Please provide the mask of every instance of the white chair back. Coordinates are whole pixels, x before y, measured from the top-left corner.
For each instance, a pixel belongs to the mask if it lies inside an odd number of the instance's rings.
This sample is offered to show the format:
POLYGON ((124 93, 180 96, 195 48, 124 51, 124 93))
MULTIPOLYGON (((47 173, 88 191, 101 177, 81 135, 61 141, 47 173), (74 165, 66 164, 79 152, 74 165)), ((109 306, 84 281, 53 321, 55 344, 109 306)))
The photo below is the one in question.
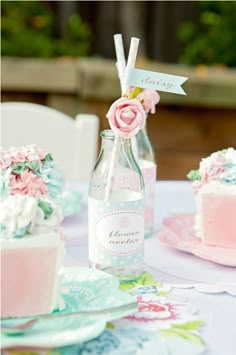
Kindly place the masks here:
POLYGON ((88 181, 91 175, 96 159, 97 155, 99 120, 96 115, 86 114, 80 114, 74 119, 54 109, 44 106, 31 103, 15 102, 1 103, 1 145, 5 147, 26 145, 35 143, 53 154, 54 159, 66 178, 71 181, 88 181))

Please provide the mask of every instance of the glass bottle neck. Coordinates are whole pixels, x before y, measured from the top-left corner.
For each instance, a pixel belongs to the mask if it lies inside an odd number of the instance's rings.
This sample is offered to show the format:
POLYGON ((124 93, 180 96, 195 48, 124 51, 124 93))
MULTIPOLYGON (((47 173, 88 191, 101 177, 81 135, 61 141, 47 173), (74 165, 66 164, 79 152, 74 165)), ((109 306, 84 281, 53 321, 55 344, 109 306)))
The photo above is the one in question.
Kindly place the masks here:
POLYGON ((119 154, 120 153, 124 152, 132 154, 132 152, 131 139, 127 139, 119 137, 116 137, 112 131, 110 130, 106 130, 101 132, 102 142, 102 150, 107 151, 113 151, 119 147, 119 154), (122 148, 122 150, 120 150, 121 146, 122 148))

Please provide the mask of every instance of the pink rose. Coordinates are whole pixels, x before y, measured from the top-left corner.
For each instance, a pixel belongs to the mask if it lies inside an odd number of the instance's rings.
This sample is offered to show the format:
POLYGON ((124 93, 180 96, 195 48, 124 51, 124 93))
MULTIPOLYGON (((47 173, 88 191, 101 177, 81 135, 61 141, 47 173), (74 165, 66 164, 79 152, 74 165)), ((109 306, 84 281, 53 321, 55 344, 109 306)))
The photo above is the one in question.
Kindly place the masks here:
POLYGON ((47 186, 44 182, 42 178, 33 174, 30 170, 26 169, 25 171, 20 174, 10 176, 10 182, 9 184, 12 189, 11 193, 14 195, 17 194, 21 194, 26 195, 26 194, 34 196, 40 196, 46 194, 47 190, 47 186))
POLYGON ((165 321, 165 324, 173 322, 179 318, 179 312, 178 308, 182 305, 172 304, 165 300, 165 302, 161 301, 157 296, 148 294, 147 295, 139 296, 137 297, 138 305, 138 312, 137 312, 130 316, 126 317, 126 319, 135 320, 141 322, 165 321))
POLYGON ((115 101, 111 106, 107 114, 107 118, 108 118, 110 126, 114 133, 120 137, 125 138, 130 138, 136 135, 140 129, 144 128, 146 119, 146 115, 142 105, 139 100, 135 98, 130 100, 124 97, 115 101))
POLYGON ((160 99, 160 95, 155 91, 153 90, 145 89, 137 96, 137 100, 138 99, 141 101, 145 111, 147 113, 151 112, 153 115, 155 112, 155 106, 159 103, 160 99))

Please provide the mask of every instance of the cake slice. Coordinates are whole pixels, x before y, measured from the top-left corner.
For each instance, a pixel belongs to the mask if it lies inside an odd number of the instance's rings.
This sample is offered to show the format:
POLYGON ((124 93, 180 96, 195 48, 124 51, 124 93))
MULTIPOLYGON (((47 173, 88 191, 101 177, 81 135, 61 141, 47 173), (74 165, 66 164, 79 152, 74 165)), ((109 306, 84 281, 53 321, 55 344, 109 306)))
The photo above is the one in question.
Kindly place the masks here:
POLYGON ((188 176, 192 181, 196 199, 197 211, 195 219, 195 225, 197 237, 201 238, 206 245, 230 248, 236 248, 236 149, 230 148, 212 154, 200 162, 199 170, 190 172, 188 176))
POLYGON ((50 313, 54 310, 63 308, 63 300, 61 296, 61 281, 60 269, 63 262, 65 250, 65 243, 60 229, 61 213, 50 200, 41 200, 28 196, 17 195, 8 197, 2 204, 0 211, 1 245, 1 318, 30 316, 50 313))
POLYGON ((211 182, 202 187, 196 195, 197 206, 196 223, 196 227, 197 235, 202 238, 205 244, 210 245, 223 247, 236 248, 236 186, 231 186, 216 182, 211 182))

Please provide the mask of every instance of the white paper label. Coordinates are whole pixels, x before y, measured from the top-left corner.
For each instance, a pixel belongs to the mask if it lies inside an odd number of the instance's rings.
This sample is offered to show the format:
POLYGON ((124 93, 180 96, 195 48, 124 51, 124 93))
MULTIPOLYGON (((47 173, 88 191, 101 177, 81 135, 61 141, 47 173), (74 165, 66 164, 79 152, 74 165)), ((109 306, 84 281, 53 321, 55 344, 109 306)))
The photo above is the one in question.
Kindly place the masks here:
POLYGON ((106 251, 115 255, 131 255, 137 252, 141 247, 143 243, 143 236, 144 222, 143 213, 136 211, 128 210, 130 211, 119 211, 110 213, 103 216, 97 221, 95 228, 95 233, 96 239, 100 246, 106 251))
POLYGON ((185 91, 183 90, 181 86, 188 78, 186 77, 173 75, 162 73, 149 71, 135 68, 127 67, 126 69, 125 76, 124 80, 126 85, 131 86, 149 89, 160 91, 168 92, 177 94, 186 95, 185 91))
POLYGON ((144 249, 144 199, 121 202, 113 202, 98 200, 89 197, 89 260, 94 263, 106 266, 124 266, 142 263, 143 259, 144 249))

